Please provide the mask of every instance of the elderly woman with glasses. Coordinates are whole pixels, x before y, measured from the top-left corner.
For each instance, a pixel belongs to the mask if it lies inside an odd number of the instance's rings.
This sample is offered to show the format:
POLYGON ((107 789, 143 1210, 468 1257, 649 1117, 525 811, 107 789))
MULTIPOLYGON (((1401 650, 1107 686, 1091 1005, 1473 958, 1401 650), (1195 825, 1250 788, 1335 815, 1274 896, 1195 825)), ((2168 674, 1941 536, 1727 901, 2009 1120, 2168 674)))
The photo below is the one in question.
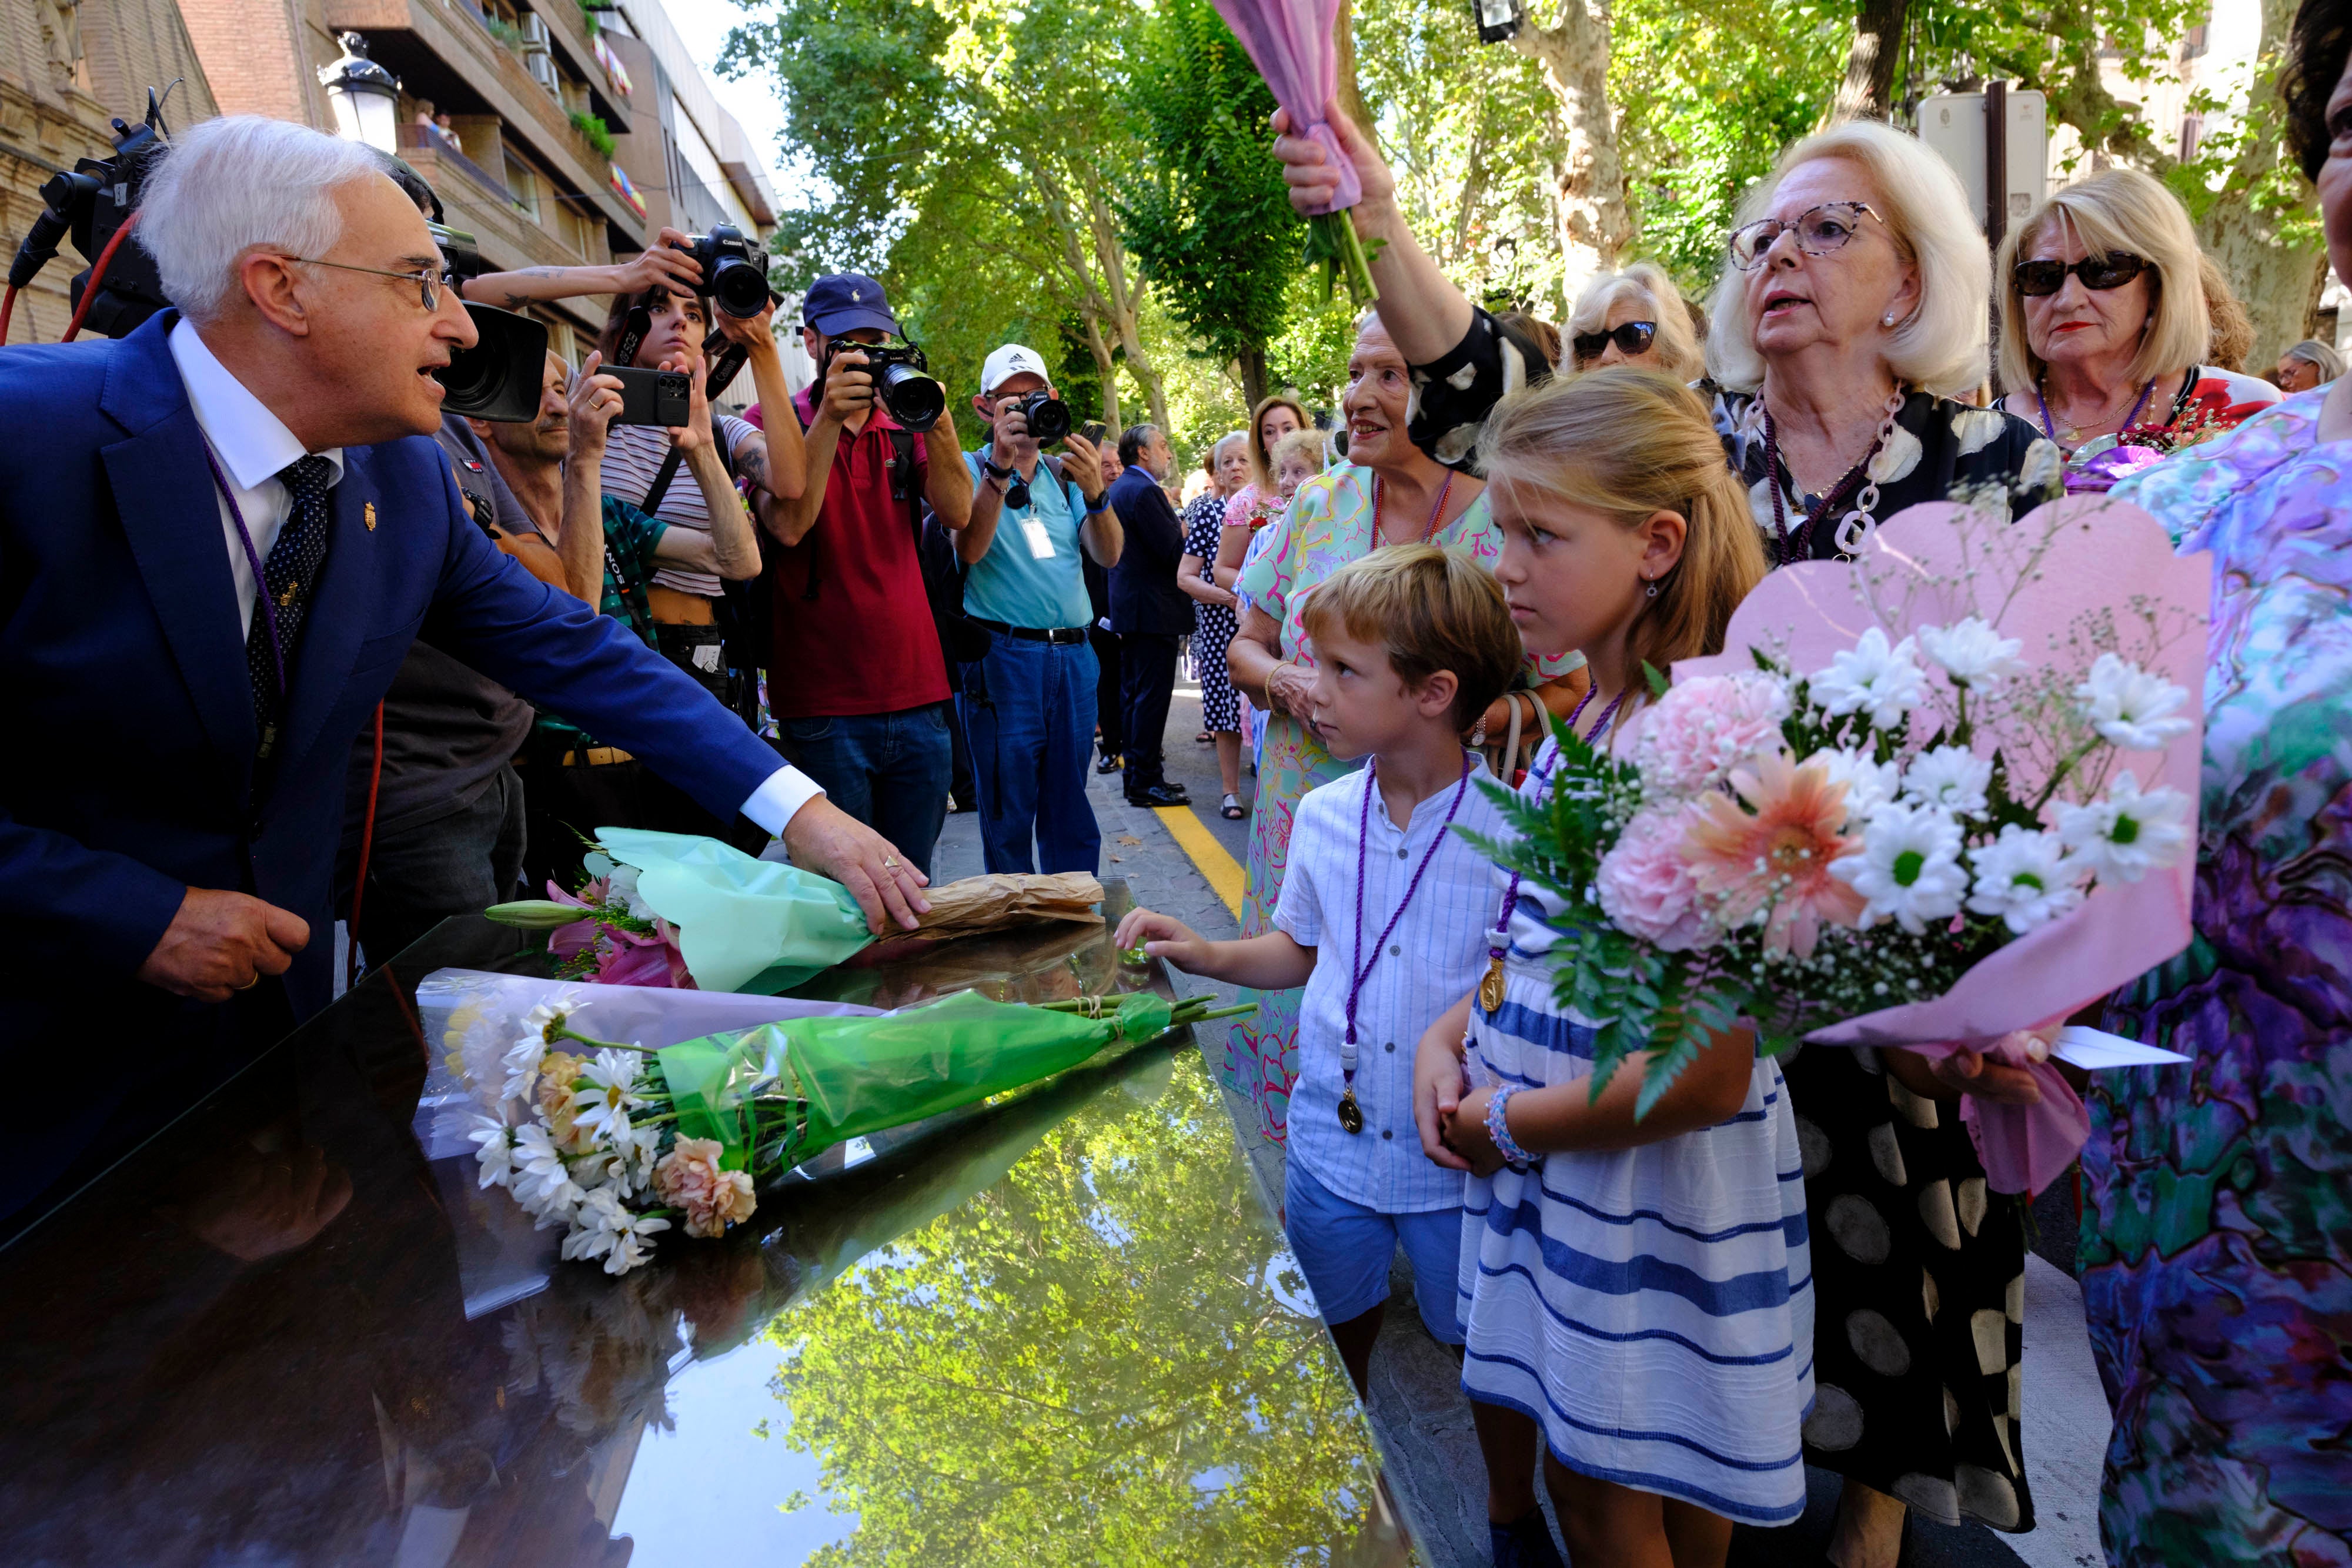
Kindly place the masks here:
MULTIPOLYGON (((1956 402, 1983 377, 1990 262, 1957 177, 1919 142, 1882 124, 1852 121, 1797 142, 1745 205, 1711 313, 1708 350, 1715 423, 1775 563, 1852 555, 1876 523, 1916 503, 1990 491, 2027 506, 2054 492, 2062 476, 2058 448, 2019 417, 1956 402)), ((1949 1524, 1969 1514, 2007 1531, 2032 1529, 2019 1419, 2024 1241, 2016 1207, 1992 1199, 1957 1103, 1962 1092, 2021 1101, 2039 1097, 2022 1072, 1963 1057, 1930 1067, 1910 1052, 1811 1049, 1785 1069, 1801 1144, 1812 1243, 1816 1407, 1804 1429, 1806 1461, 1846 1478, 1829 1557, 1842 1568, 1894 1568, 1908 1507, 1949 1524)), ((1444 278, 1402 223, 1391 174, 1362 134, 1334 110, 1330 122, 1363 187, 1352 217, 1362 237, 1384 241, 1370 262, 1382 319, 1411 368, 1417 396, 1412 437, 1441 463, 1470 464, 1485 413, 1508 391, 1542 373, 1530 352, 1444 278)), ((1297 206, 1319 211, 1331 202, 1337 177, 1318 142, 1284 133, 1275 145, 1297 206)))
POLYGON ((2278 400, 2279 390, 2255 378, 2200 364, 2213 334, 2201 258, 2187 214, 2166 186, 2137 170, 2115 167, 2062 189, 2028 214, 2004 242, 1998 265, 2001 321, 2000 366, 2008 411, 2028 420, 2067 455, 2069 488, 2097 489, 2172 451, 2207 440, 2278 400))
POLYGON ((1679 290, 1660 267, 1644 262, 1632 265, 1621 272, 1598 276, 1585 285, 1570 314, 1566 334, 1574 371, 1580 371, 1622 363, 1657 370, 1689 383, 1704 376, 1704 364, 1688 308, 1679 290))

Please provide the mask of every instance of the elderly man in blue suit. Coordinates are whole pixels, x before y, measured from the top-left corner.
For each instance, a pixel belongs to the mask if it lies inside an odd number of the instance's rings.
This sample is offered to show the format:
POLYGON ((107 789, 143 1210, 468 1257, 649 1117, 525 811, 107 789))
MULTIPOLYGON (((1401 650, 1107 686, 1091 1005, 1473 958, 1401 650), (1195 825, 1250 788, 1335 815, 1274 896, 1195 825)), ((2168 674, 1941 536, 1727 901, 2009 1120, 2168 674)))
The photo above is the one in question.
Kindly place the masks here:
POLYGON ((330 902, 350 744, 417 635, 637 755, 722 818, 740 811, 781 836, 795 861, 846 883, 877 929, 914 924, 925 879, 621 624, 535 581, 470 524, 433 433, 444 395, 432 372, 476 338, 421 215, 364 147, 286 123, 240 116, 201 124, 182 136, 150 183, 137 228, 175 306, 120 341, 0 350, 0 1059, 45 1108, 20 1122, 18 1175, 0 1179, 0 1213, 21 1204, 79 1154, 119 1145, 233 1070, 331 997, 330 902))

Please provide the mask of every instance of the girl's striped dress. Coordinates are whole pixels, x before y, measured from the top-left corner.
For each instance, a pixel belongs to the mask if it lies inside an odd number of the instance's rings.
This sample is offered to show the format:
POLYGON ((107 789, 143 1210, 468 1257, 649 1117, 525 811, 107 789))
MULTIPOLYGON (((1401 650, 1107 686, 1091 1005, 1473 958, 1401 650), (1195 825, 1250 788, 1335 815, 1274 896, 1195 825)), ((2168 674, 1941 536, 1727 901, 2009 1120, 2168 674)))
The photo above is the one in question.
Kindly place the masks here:
MULTIPOLYGON (((1726 1123, 1622 1152, 1549 1154, 1525 1172, 1467 1180, 1460 1287, 1467 1336, 1463 1385, 1471 1398, 1521 1410, 1539 1422, 1549 1451, 1567 1468, 1587 1476, 1688 1501, 1736 1521, 1769 1526, 1795 1520, 1806 1503, 1800 1430, 1813 1400, 1812 1304, 1801 1159, 1779 1065, 1759 1059, 1741 1111, 1726 1123)), ((1473 1000, 1469 1070, 1474 1083, 1555 1084, 1588 1076, 1593 1031, 1589 1021, 1559 1011, 1552 997, 1553 902, 1523 886, 1511 925, 1505 1002, 1492 1016, 1473 1000)), ((1547 741, 1521 792, 1545 790, 1559 751, 1547 741)), ((1499 912, 1508 877, 1498 871, 1494 888, 1499 912)))

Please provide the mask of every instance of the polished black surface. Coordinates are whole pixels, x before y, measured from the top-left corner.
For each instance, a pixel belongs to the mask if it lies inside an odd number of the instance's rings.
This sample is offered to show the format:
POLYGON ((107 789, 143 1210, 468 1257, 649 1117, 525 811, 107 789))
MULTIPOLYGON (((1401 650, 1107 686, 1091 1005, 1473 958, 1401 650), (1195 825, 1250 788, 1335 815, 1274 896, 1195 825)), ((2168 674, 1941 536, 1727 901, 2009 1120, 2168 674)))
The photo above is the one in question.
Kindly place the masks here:
MULTIPOLYGON (((665 1237, 656 1261, 622 1279, 552 1260, 554 1232, 532 1232, 503 1192, 478 1188, 469 1158, 432 1159, 412 1127, 431 1054, 414 988, 443 966, 544 973, 535 939, 475 920, 447 922, 165 1132, 0 1249, 0 1563, 32 1564, 299 1564, 1270 1563, 1402 1562, 1362 1414, 1255 1195, 1215 1091, 1189 1041, 1162 1041, 929 1127, 848 1169, 771 1188, 751 1224, 719 1242, 665 1237)), ((1158 969, 1119 967, 1104 926, 1041 926, 1010 936, 883 950, 821 977, 803 994, 889 1007, 969 987, 1020 1000, 1167 984, 1158 969)), ((139 1072, 139 1042, 93 1040, 89 1071, 139 1072)))

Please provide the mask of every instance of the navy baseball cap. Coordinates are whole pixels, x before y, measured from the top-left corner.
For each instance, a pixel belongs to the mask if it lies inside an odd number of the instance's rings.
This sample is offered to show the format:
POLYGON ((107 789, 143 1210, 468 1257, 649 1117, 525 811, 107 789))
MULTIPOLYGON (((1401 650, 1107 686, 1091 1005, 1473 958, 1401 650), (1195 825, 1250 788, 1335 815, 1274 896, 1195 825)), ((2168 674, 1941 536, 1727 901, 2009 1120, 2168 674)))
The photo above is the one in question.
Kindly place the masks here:
POLYGON ((868 276, 855 274, 822 276, 811 284, 803 298, 803 322, 829 338, 862 328, 879 329, 893 335, 900 335, 899 324, 890 311, 881 284, 868 276))

